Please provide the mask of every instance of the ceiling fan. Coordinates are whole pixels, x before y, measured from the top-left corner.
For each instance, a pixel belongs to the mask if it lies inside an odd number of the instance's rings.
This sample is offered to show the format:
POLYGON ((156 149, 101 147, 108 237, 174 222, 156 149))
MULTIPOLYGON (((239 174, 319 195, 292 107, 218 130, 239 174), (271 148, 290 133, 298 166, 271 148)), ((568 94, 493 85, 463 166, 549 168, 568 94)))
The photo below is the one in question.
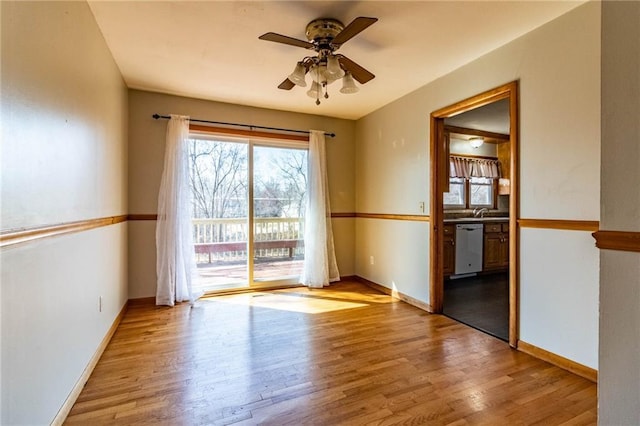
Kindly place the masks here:
POLYGON ((296 85, 306 87, 305 77, 308 72, 313 80, 312 86, 307 93, 310 97, 316 98, 316 105, 320 104, 320 97, 324 89, 324 97, 328 99, 327 85, 342 78, 344 86, 340 89, 341 93, 355 93, 360 89, 355 85, 354 78, 361 84, 365 84, 376 76, 344 55, 335 53, 343 44, 377 21, 377 18, 365 17, 357 17, 345 27, 338 19, 328 18, 321 18, 311 21, 306 28, 306 34, 308 41, 301 40, 271 32, 261 35, 259 39, 305 48, 316 52, 316 56, 307 56, 297 63, 294 71, 277 87, 284 90, 290 90, 296 85))

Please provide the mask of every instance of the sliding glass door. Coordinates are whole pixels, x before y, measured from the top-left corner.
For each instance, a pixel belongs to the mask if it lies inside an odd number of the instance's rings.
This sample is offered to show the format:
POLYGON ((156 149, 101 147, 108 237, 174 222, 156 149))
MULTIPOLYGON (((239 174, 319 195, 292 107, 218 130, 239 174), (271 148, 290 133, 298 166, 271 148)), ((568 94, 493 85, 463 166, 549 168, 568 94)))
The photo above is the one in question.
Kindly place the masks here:
POLYGON ((249 144, 225 140, 199 138, 190 140, 190 178, 193 212, 193 234, 196 263, 196 270, 194 276, 194 285, 206 290, 241 287, 247 286, 249 281, 249 273, 246 254, 248 249, 248 183, 249 171, 248 164, 249 144))
POLYGON ((253 222, 254 236, 253 240, 254 281, 265 281, 295 279, 301 274, 304 255, 304 213, 306 200, 307 174, 307 151, 283 147, 255 146, 253 152, 253 222))
POLYGON ((209 136, 194 135, 190 142, 190 177, 193 212, 193 230, 196 265, 194 272, 194 286, 207 291, 264 285, 296 283, 300 274, 304 257, 303 233, 306 192, 307 154, 305 145, 276 142, 267 143, 209 136))

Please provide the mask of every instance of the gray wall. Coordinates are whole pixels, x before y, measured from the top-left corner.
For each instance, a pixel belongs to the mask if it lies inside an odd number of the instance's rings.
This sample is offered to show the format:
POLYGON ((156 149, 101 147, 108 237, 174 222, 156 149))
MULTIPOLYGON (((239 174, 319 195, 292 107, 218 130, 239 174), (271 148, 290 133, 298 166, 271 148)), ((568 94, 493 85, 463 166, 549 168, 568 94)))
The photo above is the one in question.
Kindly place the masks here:
MULTIPOLYGON (((640 2, 602 2, 602 99, 601 230, 640 232, 640 2)), ((600 322, 599 421, 600 425, 640 425, 640 253, 601 250, 600 297, 600 322)))
MULTIPOLYGON (((87 4, 82 2, 2 2, 2 113, 1 206, 2 230, 47 225, 127 214, 127 209, 127 90, 87 4)), ((79 233, 12 246, 1 251, 1 405, 0 424, 50 424, 76 383, 127 299, 127 224, 122 223, 79 233), (103 310, 99 311, 99 296, 103 298, 103 310)))

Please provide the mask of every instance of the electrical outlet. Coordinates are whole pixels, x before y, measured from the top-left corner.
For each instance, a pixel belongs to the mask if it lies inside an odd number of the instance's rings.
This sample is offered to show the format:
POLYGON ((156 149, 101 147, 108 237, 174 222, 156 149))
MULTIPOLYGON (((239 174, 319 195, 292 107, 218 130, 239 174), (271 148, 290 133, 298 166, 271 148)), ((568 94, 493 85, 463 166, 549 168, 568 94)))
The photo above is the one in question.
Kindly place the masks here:
POLYGON ((99 312, 102 312, 103 298, 102 296, 99 296, 99 312))
POLYGON ((422 213, 426 212, 425 211, 425 203, 424 201, 420 201, 419 204, 419 211, 422 213))
POLYGON ((370 264, 373 265, 374 265, 374 256, 370 256, 370 264))

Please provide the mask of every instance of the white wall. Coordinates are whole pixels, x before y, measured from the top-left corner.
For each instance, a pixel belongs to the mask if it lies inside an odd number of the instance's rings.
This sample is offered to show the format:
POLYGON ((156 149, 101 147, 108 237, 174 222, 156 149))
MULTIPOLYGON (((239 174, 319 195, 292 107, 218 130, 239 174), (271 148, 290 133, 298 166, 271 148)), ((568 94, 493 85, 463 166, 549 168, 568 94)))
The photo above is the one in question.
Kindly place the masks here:
MULTIPOLYGON (((214 102, 134 90, 129 90, 129 209, 131 214, 155 214, 157 210, 157 198, 163 163, 166 126, 166 120, 154 120, 151 116, 155 113, 188 115, 194 118, 226 122, 233 122, 302 130, 317 129, 335 133, 336 138, 327 138, 327 159, 332 212, 355 212, 354 181, 355 125, 354 121, 214 102)), ((129 288, 130 298, 155 297, 155 222, 151 221, 130 221, 129 288)), ((354 218, 333 218, 333 225, 338 265, 342 276, 354 275, 354 254, 355 222, 354 218)))
POLYGON ((475 148, 471 146, 468 140, 459 139, 451 138, 449 148, 450 154, 467 155, 487 156, 492 157, 497 157, 497 144, 489 143, 485 143, 479 147, 475 148))
MULTIPOLYGON (((2 193, 2 230, 45 225, 126 214, 126 184, 127 92, 119 72, 86 3, 74 2, 2 2, 2 150, 1 169, 2 193)), ((1 253, 1 424, 47 424, 52 421, 127 299, 127 224, 120 224, 4 248, 1 253), (103 311, 99 312, 99 296, 103 296, 103 311)))
MULTIPOLYGON (((602 147, 601 230, 640 232, 640 2, 602 2, 602 147)), ((640 253, 601 250, 600 295, 600 320, 599 425, 636 425, 640 422, 640 253)))
POLYGON ((598 252, 594 248, 594 241, 589 232, 583 232, 541 229, 521 229, 521 243, 520 316, 520 339, 530 343, 536 341, 535 345, 595 369, 598 367, 597 346, 598 348, 598 286, 590 285, 599 274, 599 263, 598 252), (558 259, 566 263, 569 267, 558 267, 558 259), (553 268, 552 274, 547 270, 548 266, 553 268), (568 346, 565 342, 572 342, 568 346))
MULTIPOLYGON (((417 202, 429 200, 429 114, 435 110, 514 80, 520 80, 520 123, 521 183, 520 218, 599 220, 600 110, 600 3, 594 2, 584 5, 359 120, 356 129, 356 211, 366 213, 419 214, 417 202)), ((521 246, 522 289, 521 312, 528 313, 521 325, 522 339, 532 344, 595 368, 597 364, 597 317, 598 279, 597 252, 586 232, 573 231, 527 230, 521 246), (538 327, 545 322, 545 315, 534 303, 550 297, 567 312, 568 317, 585 319, 585 323, 555 324, 559 337, 539 337, 552 332, 538 327), (547 250, 556 246, 576 246, 588 259, 575 262, 572 253, 560 252, 551 260, 527 255, 537 250, 547 250), (578 289, 587 296, 583 303, 576 303, 571 291, 578 289), (523 273, 532 270, 540 271, 537 275, 523 273), (587 263, 589 274, 582 273, 587 263)), ((357 219, 356 274, 389 287, 394 285, 401 291, 428 303, 428 234, 426 226, 411 235, 402 233, 404 225, 397 221, 357 219), (394 258, 418 260, 386 264, 384 268, 375 268, 366 260, 381 246, 394 250, 394 258), (389 236, 402 234, 401 244, 389 236), (403 279, 391 281, 397 275, 403 279)))
POLYGON ((429 270, 429 236, 430 228, 428 222, 385 220, 364 218, 356 220, 356 259, 357 275, 363 277, 414 298, 425 302, 429 300, 429 288, 428 284, 429 270))

